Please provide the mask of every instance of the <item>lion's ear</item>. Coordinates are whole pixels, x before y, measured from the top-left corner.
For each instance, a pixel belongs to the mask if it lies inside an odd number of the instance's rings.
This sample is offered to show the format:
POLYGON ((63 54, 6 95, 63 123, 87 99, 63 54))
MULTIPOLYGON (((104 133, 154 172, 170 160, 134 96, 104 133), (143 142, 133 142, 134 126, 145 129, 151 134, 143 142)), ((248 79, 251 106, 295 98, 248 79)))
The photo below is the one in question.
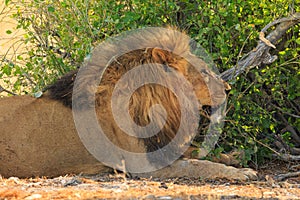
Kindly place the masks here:
POLYGON ((169 56, 165 54, 167 53, 163 50, 158 48, 153 48, 152 53, 152 57, 155 62, 160 63, 166 63, 168 58, 166 57, 169 56))

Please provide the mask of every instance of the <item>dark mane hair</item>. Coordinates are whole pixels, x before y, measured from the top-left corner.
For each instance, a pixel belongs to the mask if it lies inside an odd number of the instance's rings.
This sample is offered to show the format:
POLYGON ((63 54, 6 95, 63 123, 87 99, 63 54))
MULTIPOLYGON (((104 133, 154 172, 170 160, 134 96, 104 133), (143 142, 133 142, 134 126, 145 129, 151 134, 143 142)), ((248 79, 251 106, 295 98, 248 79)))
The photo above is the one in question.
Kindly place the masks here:
POLYGON ((77 69, 69 72, 60 78, 55 82, 51 85, 47 86, 44 90, 48 92, 46 94, 52 99, 60 101, 66 106, 71 108, 72 106, 72 93, 75 79, 78 72, 78 69, 77 69))

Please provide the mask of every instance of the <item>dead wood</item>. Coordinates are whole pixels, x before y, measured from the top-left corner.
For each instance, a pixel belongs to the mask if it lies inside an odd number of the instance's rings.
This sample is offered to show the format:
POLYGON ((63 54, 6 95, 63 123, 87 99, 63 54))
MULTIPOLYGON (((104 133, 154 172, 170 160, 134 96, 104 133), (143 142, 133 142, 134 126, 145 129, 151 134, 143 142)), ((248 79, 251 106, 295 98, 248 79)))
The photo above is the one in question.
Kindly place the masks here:
POLYGON ((263 64, 270 64, 277 59, 276 55, 272 56, 269 52, 271 48, 275 48, 277 47, 273 44, 277 44, 290 28, 294 26, 300 22, 300 13, 296 13, 288 17, 273 21, 262 29, 259 35, 260 40, 258 43, 257 47, 243 57, 237 64, 237 65, 231 68, 220 74, 220 76, 223 80, 228 81, 234 79, 242 73, 248 71, 253 68, 257 66, 261 66, 263 64), (280 24, 278 26, 265 37, 265 33, 268 29, 276 24, 280 24))
POLYGON ((282 181, 288 178, 295 177, 296 177, 300 176, 300 171, 296 172, 292 172, 283 174, 278 174, 280 175, 275 176, 275 179, 279 181, 282 181))
POLYGON ((278 155, 280 159, 286 161, 300 161, 300 155, 296 155, 286 154, 277 154, 274 156, 278 157, 278 155))

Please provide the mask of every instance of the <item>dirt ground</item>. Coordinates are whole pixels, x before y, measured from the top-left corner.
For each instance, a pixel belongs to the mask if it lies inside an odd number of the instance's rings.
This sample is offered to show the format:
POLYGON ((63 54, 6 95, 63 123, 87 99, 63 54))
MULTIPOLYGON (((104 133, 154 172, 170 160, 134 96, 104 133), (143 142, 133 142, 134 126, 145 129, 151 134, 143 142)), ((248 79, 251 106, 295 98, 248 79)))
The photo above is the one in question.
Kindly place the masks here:
POLYGON ((299 170, 299 165, 288 163, 270 163, 259 170, 259 180, 255 181, 244 182, 223 180, 222 179, 214 180, 208 180, 181 178, 166 179, 162 180, 156 179, 140 179, 136 177, 129 178, 122 174, 116 174, 112 175, 106 174, 90 176, 78 175, 69 175, 52 178, 35 178, 21 179, 16 177, 4 178, 0 178, 0 199, 94 199, 175 199, 179 200, 188 199, 300 199, 300 175, 277 181, 276 178, 280 178, 279 174, 295 171, 299 170))

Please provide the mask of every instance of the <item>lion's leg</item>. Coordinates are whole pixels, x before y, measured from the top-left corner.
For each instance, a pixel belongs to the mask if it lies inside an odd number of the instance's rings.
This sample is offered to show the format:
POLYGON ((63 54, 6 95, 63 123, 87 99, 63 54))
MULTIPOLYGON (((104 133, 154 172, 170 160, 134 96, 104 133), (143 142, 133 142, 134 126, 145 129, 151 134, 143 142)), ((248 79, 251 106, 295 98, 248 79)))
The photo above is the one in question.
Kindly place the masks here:
POLYGON ((185 177, 202 178, 206 179, 215 178, 222 178, 242 180, 255 180, 257 177, 256 173, 254 170, 247 168, 238 169, 233 167, 218 163, 214 163, 206 160, 188 159, 186 160, 178 160, 169 166, 159 170, 152 172, 140 174, 133 174, 142 177, 157 177, 162 178, 181 177, 185 177))

